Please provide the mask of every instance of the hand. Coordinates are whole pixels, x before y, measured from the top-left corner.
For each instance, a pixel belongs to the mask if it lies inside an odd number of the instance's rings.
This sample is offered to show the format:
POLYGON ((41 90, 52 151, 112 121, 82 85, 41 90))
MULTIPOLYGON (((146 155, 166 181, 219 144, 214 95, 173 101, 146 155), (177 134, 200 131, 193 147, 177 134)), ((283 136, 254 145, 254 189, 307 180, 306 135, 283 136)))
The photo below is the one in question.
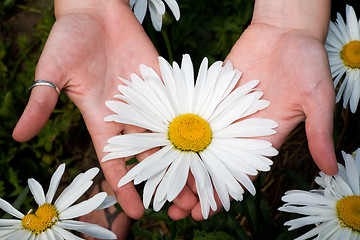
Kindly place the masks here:
MULTIPOLYGON (((55 2, 55 12, 57 19, 50 34, 37 66, 35 78, 50 81, 60 88, 76 105, 81 112, 94 144, 99 159, 104 158, 103 148, 109 138, 118 134, 142 131, 141 129, 116 123, 104 122, 104 117, 113 113, 105 106, 105 100, 111 100, 115 94, 118 94, 117 86, 121 83, 116 77, 120 76, 129 80, 131 73, 139 73, 139 64, 144 64, 158 70, 157 52, 153 45, 129 7, 128 2, 116 0, 102 1, 61 0, 55 2)), ((51 87, 34 87, 32 91, 28 104, 13 133, 14 139, 21 142, 27 141, 36 135, 46 123, 57 102, 57 93, 51 87)), ((113 160, 101 164, 105 176, 117 197, 118 201, 126 213, 133 218, 140 218, 144 210, 142 202, 132 183, 120 188, 116 187, 120 179, 127 171, 124 160, 113 160)), ((185 189, 183 195, 192 197, 190 209, 195 205, 196 199, 190 190, 185 189)), ((184 200, 174 200, 181 208, 190 204, 184 200)))
MULTIPOLYGON (((320 9, 327 11, 326 5, 330 1, 318 1, 319 6, 310 6, 315 12, 314 16, 308 13, 302 15, 292 9, 288 0, 284 6, 279 3, 283 0, 269 1, 258 0, 256 3, 252 22, 233 47, 226 60, 230 60, 236 68, 240 70, 243 74, 240 80, 240 84, 256 79, 260 80, 258 88, 264 92, 263 98, 270 101, 269 107, 253 115, 254 116, 272 119, 279 124, 276 134, 262 139, 270 141, 278 150, 288 135, 300 122, 306 118, 306 131, 310 150, 313 158, 320 169, 326 174, 333 175, 337 173, 337 163, 335 155, 332 136, 335 95, 326 52, 323 45, 327 32, 327 27, 329 23, 327 12, 316 11, 320 9), (275 15, 274 8, 273 4, 281 8, 275 15), (324 14, 323 18, 316 21, 310 17, 317 18, 324 14), (300 20, 295 18, 300 15, 300 20)), ((202 219, 199 203, 192 211, 193 218, 198 220, 202 219)), ((306 10, 306 4, 316 4, 312 1, 300 1, 299 4, 306 10)), ((296 6, 298 10, 302 10, 300 6, 296 6)))

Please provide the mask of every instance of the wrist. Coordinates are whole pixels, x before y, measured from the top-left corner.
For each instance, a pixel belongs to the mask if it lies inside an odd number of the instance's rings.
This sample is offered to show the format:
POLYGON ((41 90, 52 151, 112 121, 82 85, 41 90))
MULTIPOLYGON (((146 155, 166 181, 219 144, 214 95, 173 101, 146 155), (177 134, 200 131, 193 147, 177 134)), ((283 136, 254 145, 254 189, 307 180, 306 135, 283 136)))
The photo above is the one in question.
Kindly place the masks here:
POLYGON ((129 0, 74 0, 54 0, 54 5, 55 17, 58 18, 66 14, 80 12, 99 11, 108 9, 115 5, 119 6, 120 5, 124 7, 129 7, 129 0))
POLYGON ((259 23, 271 25, 285 31, 301 30, 306 31, 314 37, 323 42, 325 41, 327 35, 330 18, 330 0, 273 0, 256 0, 255 3, 253 16, 251 24, 259 23))

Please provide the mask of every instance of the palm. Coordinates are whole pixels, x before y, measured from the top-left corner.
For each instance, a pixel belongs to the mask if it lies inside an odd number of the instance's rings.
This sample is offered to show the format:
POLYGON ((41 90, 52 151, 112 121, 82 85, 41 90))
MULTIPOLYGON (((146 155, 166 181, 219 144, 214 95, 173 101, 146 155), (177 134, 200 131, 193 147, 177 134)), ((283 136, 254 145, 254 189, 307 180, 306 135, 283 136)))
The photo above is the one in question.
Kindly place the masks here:
POLYGON ((306 117, 306 130, 311 152, 320 169, 330 174, 335 174, 337 169, 332 146, 332 121, 334 102, 334 91, 325 50, 321 42, 313 38, 307 32, 301 31, 283 32, 266 24, 252 24, 243 34, 228 56, 227 60, 231 60, 236 68, 243 72, 242 83, 256 78, 261 80, 259 87, 264 93, 264 98, 270 101, 270 107, 256 114, 257 116, 270 118, 278 122, 277 134, 267 138, 273 143, 275 147, 279 148, 285 139, 298 123, 306 117))
MULTIPOLYGON (((49 80, 57 85, 77 106, 82 114, 94 143, 95 149, 100 160, 104 155, 102 149, 106 143, 107 139, 122 132, 137 131, 129 126, 123 126, 119 124, 105 123, 103 118, 112 113, 105 105, 105 100, 111 100, 117 92, 117 87, 120 83, 118 76, 129 79, 131 73, 138 72, 139 65, 143 63, 157 70, 157 52, 129 8, 124 9, 118 4, 120 9, 114 9, 114 4, 108 12, 87 12, 66 14, 58 18, 50 34, 38 64, 36 72, 36 79, 42 79, 49 80)), ((55 92, 46 88, 34 88, 27 109, 14 132, 14 138, 23 141, 35 135, 44 125, 56 102, 57 97, 55 92), (39 121, 32 121, 37 110, 40 117, 39 121), (28 124, 35 125, 32 132, 27 129, 28 124)), ((101 164, 105 175, 113 189, 125 211, 133 218, 139 218, 143 212, 141 199, 133 186, 128 185, 120 189, 117 186, 118 181, 126 172, 124 161, 110 161, 101 164)))
MULTIPOLYGON (((300 122, 306 117, 306 128, 310 149, 315 161, 321 169, 329 174, 335 174, 337 170, 332 141, 332 118, 334 102, 334 91, 325 50, 322 43, 309 36, 306 32, 295 31, 291 32, 282 32, 278 29, 264 24, 252 24, 241 36, 232 49, 225 61, 230 60, 236 68, 240 70, 243 74, 240 80, 240 84, 256 79, 261 80, 258 88, 264 92, 263 98, 270 101, 269 107, 253 115, 255 117, 261 117, 273 119, 278 123, 277 134, 263 138, 273 143, 278 150, 287 136, 296 126, 300 122)), ((192 211, 192 216, 198 220, 202 220, 200 203, 192 211)), ((193 190, 197 190, 190 184, 193 190)))

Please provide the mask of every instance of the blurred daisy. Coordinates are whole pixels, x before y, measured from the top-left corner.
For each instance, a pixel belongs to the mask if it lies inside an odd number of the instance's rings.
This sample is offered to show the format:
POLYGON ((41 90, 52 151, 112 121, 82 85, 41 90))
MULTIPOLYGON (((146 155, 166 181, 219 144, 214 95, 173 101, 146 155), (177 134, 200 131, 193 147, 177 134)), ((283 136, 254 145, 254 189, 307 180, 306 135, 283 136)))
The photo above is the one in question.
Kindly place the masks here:
POLYGON ((124 84, 117 87, 122 94, 116 95, 121 101, 107 101, 106 105, 116 114, 106 117, 104 121, 113 121, 138 126, 151 131, 151 133, 139 133, 115 136, 109 139, 103 152, 111 152, 105 156, 102 161, 130 156, 158 147, 162 148, 148 157, 128 172, 119 182, 120 187, 133 180, 135 184, 146 181, 143 196, 144 205, 147 209, 156 188, 153 205, 154 210, 158 211, 166 201, 172 201, 181 191, 186 184, 189 169, 194 176, 204 218, 208 217, 210 208, 215 211, 217 207, 214 198, 213 185, 226 211, 230 206, 229 194, 234 200, 242 200, 244 191, 240 183, 254 195, 255 189, 248 175, 255 175, 260 171, 269 171, 272 161, 265 156, 274 156, 278 153, 268 141, 253 138, 275 134, 277 123, 269 119, 255 118, 244 118, 268 106, 270 102, 260 99, 264 93, 253 88, 260 82, 255 80, 233 90, 242 74, 238 70, 234 70, 232 64, 228 61, 224 67, 221 61, 216 62, 209 67, 207 57, 202 61, 195 85, 193 65, 189 55, 184 55, 182 60, 181 69, 175 61, 172 67, 164 58, 159 57, 160 68, 162 79, 151 68, 141 65, 140 70, 142 78, 132 73, 130 82, 121 78, 124 84))
POLYGON ((316 237, 316 239, 360 239, 360 186, 359 182, 360 162, 360 147, 356 152, 355 160, 350 154, 342 153, 345 163, 345 167, 339 163, 339 173, 334 176, 328 176, 321 172, 319 177, 314 180, 324 189, 308 191, 294 190, 288 191, 282 199, 286 204, 278 210, 293 213, 302 214, 307 216, 291 220, 285 223, 286 226, 290 226, 289 230, 297 229, 306 225, 316 224, 313 229, 296 239, 307 239, 316 237))
POLYGON ((0 198, 0 208, 18 219, 0 219, 0 239, 19 239, 23 240, 44 239, 81 239, 65 229, 74 230, 101 239, 117 239, 116 235, 110 231, 97 225, 78 221, 70 220, 89 213, 96 209, 103 209, 115 204, 116 200, 114 197, 107 196, 107 193, 101 192, 89 199, 74 205, 71 205, 77 200, 89 189, 92 184, 92 180, 100 170, 97 168, 93 168, 84 173, 79 174, 73 181, 59 196, 53 204, 52 203, 55 193, 59 185, 60 181, 65 169, 65 164, 61 164, 52 176, 46 196, 41 185, 34 179, 28 179, 28 185, 39 207, 34 213, 31 209, 25 216, 4 200, 0 198))
MULTIPOLYGON (((129 1, 130 7, 141 24, 142 23, 146 14, 148 6, 150 12, 151 20, 156 31, 161 31, 162 23, 162 18, 165 13, 165 5, 163 1, 161 0, 131 0, 129 1)), ((168 6, 171 10, 176 20, 179 20, 180 16, 180 10, 176 0, 164 0, 168 6)))
POLYGON ((325 46, 328 54, 332 77, 334 78, 334 86, 336 87, 345 73, 345 76, 343 80, 336 96, 336 102, 339 102, 343 95, 343 107, 346 108, 347 104, 350 103, 350 109, 353 114, 356 111, 360 96, 360 23, 357 18, 354 9, 350 6, 346 4, 346 25, 340 14, 338 12, 336 23, 330 22, 329 31, 326 41, 325 46))

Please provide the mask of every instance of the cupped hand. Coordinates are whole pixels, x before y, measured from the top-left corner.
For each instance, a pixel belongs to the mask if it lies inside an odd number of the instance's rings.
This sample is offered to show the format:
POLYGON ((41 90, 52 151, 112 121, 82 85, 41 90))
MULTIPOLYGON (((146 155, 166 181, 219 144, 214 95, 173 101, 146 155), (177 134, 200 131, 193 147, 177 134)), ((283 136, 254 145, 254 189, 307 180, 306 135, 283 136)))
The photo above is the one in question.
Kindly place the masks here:
MULTIPOLYGON (((75 104, 80 110, 93 141, 96 152, 100 160, 104 157, 103 148, 109 138, 120 133, 129 133, 143 130, 132 126, 115 123, 104 122, 104 118, 112 113, 105 105, 105 101, 110 100, 118 93, 117 87, 121 82, 116 78, 119 76, 130 80, 130 73, 139 73, 139 64, 144 64, 158 70, 157 51, 130 9, 127 1, 96 1, 92 2, 86 1, 71 1, 67 4, 62 5, 55 9, 57 19, 52 29, 38 63, 36 70, 35 79, 47 80, 59 87, 75 104)), ((27 141, 36 135, 46 123, 56 104, 58 96, 55 90, 50 87, 33 87, 30 98, 25 110, 13 132, 14 139, 21 142, 27 141)), ((109 161, 100 164, 105 176, 117 197, 118 201, 126 213, 133 218, 140 218, 144 210, 142 202, 132 183, 121 188, 117 188, 118 180, 127 173, 124 159, 109 161)), ((184 189, 185 195, 195 198, 190 190, 184 189)), ((179 200, 180 208, 187 205, 185 200, 179 200)))
MULTIPOLYGON (((326 174, 333 175, 338 172, 332 136, 335 95, 326 52, 322 41, 314 37, 311 32, 304 30, 287 30, 278 28, 265 23, 252 23, 233 47, 226 59, 232 62, 234 67, 243 73, 239 85, 258 78, 261 83, 256 87, 264 92, 263 99, 270 100, 270 106, 252 116, 272 119, 279 124, 274 135, 262 138, 271 142, 275 148, 279 149, 289 134, 301 121, 305 120, 306 132, 310 151, 314 160, 320 169, 326 174)), ((198 220, 202 219, 199 203, 192 211, 193 218, 198 220)))

